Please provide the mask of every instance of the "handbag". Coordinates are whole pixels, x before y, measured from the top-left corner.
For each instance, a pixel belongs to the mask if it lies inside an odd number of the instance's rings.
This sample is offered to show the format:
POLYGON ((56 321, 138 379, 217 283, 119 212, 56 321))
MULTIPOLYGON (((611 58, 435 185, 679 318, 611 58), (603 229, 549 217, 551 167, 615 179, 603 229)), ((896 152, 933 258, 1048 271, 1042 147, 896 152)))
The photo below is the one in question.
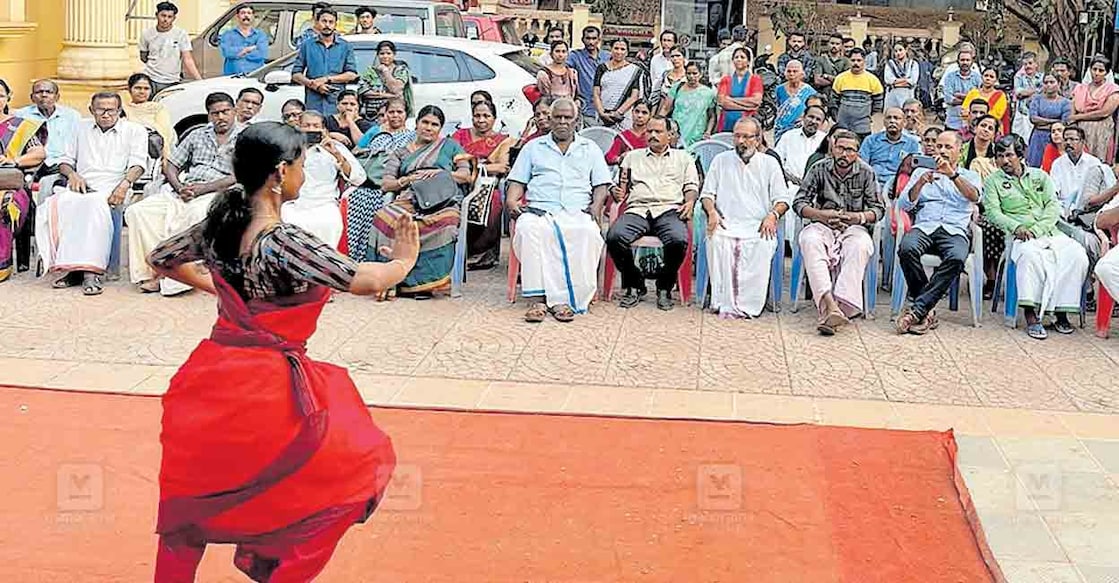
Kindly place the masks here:
MULTIPOLYGON (((414 204, 420 214, 427 214, 442 209, 455 200, 459 192, 458 187, 449 171, 438 168, 429 168, 440 171, 432 177, 412 183, 409 187, 412 191, 414 204)), ((419 168, 415 170, 422 170, 426 168, 419 168)))
POLYGON ((386 150, 376 151, 370 150, 365 152, 355 153, 359 162, 366 173, 367 178, 364 185, 375 189, 380 189, 383 176, 385 163, 390 153, 386 150))
POLYGON ((480 164, 478 177, 475 181, 467 211, 467 217, 468 223, 483 226, 488 226, 492 207, 492 195, 497 186, 498 178, 489 176, 483 164, 480 164))

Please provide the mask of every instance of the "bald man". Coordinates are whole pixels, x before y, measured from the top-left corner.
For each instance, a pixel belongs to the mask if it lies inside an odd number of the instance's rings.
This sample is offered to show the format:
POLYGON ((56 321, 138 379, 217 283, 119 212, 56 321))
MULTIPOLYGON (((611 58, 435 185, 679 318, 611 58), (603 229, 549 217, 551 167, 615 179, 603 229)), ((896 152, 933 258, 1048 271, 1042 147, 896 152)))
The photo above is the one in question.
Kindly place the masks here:
POLYGON ((711 276, 711 308, 724 317, 751 318, 760 315, 766 300, 772 262, 777 246, 776 235, 779 222, 790 207, 791 199, 780 164, 775 157, 758 152, 763 130, 755 118, 743 117, 733 126, 735 150, 721 153, 713 159, 703 186, 700 199, 707 218, 708 260, 711 276))
POLYGON ((884 119, 885 130, 871 135, 864 140, 859 150, 859 156, 873 168, 881 191, 889 192, 901 162, 908 155, 921 153, 921 144, 918 138, 904 131, 905 116, 902 109, 895 107, 886 108, 884 119))

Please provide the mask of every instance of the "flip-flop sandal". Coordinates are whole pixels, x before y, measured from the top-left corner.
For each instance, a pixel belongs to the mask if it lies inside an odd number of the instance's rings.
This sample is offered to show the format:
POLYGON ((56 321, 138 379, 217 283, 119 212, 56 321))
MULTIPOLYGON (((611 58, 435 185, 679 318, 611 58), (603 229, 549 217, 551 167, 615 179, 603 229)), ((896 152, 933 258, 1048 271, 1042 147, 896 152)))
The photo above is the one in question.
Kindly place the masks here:
POLYGON ((844 325, 849 324, 850 320, 840 311, 836 311, 828 314, 822 324, 832 329, 833 331, 844 325))
POLYGON ((542 303, 535 303, 529 308, 524 317, 525 321, 531 323, 539 323, 544 321, 548 313, 548 310, 546 305, 542 303))
POLYGON ((57 289, 63 289, 77 286, 80 282, 73 273, 67 273, 52 283, 52 288, 57 289))
POLYGON ((1074 329, 1071 323, 1055 322, 1054 325, 1054 330, 1058 333, 1064 335, 1069 335, 1074 333, 1074 329))
POLYGON ((938 328, 939 324, 939 320, 934 309, 926 316, 927 327, 929 331, 934 330, 938 328))
POLYGON ((572 308, 567 305, 559 305, 551 310, 553 316, 557 321, 566 323, 574 320, 575 314, 572 308))
POLYGON ((1039 340, 1045 340, 1047 337, 1047 333, 1043 325, 1039 322, 1034 324, 1028 325, 1026 330, 1029 337, 1039 340))
POLYGON ((87 276, 83 279, 82 286, 82 294, 88 296, 92 296, 101 295, 103 292, 103 280, 101 275, 87 276))

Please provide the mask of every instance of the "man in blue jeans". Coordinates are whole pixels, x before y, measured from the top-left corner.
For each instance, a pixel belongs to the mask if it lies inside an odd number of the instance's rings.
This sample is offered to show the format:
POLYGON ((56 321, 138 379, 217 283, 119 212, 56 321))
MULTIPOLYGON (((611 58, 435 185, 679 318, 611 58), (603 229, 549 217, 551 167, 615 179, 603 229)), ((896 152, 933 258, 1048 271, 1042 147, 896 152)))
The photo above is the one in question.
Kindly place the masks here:
POLYGON ((898 249, 899 265, 905 277, 912 306, 901 314, 896 323, 897 333, 924 334, 938 325, 934 308, 963 270, 970 249, 969 230, 973 205, 979 202, 981 183, 979 174, 958 166, 961 140, 957 132, 945 129, 937 138, 936 170, 919 169, 913 174, 900 196, 899 205, 903 211, 909 212, 916 207, 916 216, 911 230, 901 239, 898 249), (934 270, 931 281, 926 275, 920 258, 924 253, 941 257, 941 264, 934 270))
POLYGON ((346 83, 354 82, 358 77, 353 46, 336 34, 337 12, 331 8, 324 8, 317 13, 319 36, 312 42, 305 42, 300 45, 293 67, 293 81, 306 87, 305 105, 307 110, 317 111, 325 116, 334 114, 337 108, 338 95, 346 83))

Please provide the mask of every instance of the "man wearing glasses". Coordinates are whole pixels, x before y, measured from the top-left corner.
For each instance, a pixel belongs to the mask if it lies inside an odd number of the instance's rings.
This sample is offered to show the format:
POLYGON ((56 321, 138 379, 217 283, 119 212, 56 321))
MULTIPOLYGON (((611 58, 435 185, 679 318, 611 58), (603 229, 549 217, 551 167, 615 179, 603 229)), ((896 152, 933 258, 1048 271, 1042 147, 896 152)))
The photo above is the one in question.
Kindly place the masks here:
POLYGON ((68 185, 54 187, 54 193, 41 204, 36 220, 36 235, 40 257, 47 270, 63 274, 52 285, 57 289, 81 285, 84 294, 89 296, 102 294, 103 278, 109 259, 114 231, 110 208, 122 204, 135 181, 142 176, 147 162, 148 134, 143 126, 120 118, 122 101, 116 93, 100 92, 93 95, 89 110, 94 119, 79 122, 74 139, 67 142, 60 160, 60 173, 68 185))
POLYGON ((208 95, 205 101, 209 124, 190 133, 176 146, 169 159, 164 163, 163 174, 166 180, 158 193, 129 206, 125 214, 126 221, 129 226, 129 267, 131 280, 144 293, 160 292, 166 297, 188 292, 190 287, 170 279, 158 280, 147 261, 148 254, 162 241, 202 221, 205 217, 214 198, 235 183, 232 166, 232 156, 236 138, 246 126, 235 122, 239 114, 230 95, 218 92, 208 95))
POLYGON ((735 318, 752 318, 760 315, 766 300, 772 260, 777 247, 776 235, 779 222, 790 207, 791 200, 780 164, 775 157, 759 153, 762 128, 753 117, 743 117, 733 127, 735 151, 718 154, 712 162, 699 197, 707 218, 708 258, 711 275, 711 308, 721 316, 735 318))
POLYGON ((32 104, 15 111, 13 115, 41 123, 37 136, 47 150, 45 166, 55 166, 65 150, 66 144, 73 140, 81 115, 74 109, 58 104, 59 94, 58 84, 49 79, 40 79, 33 84, 30 96, 32 104))
POLYGON ((582 37, 584 48, 570 51, 567 64, 576 69, 578 84, 578 93, 583 105, 581 115, 583 127, 600 125, 596 111, 594 107, 592 96, 595 74, 599 65, 609 60, 609 53, 600 50, 601 32, 599 28, 592 26, 588 26, 583 30, 582 37))

